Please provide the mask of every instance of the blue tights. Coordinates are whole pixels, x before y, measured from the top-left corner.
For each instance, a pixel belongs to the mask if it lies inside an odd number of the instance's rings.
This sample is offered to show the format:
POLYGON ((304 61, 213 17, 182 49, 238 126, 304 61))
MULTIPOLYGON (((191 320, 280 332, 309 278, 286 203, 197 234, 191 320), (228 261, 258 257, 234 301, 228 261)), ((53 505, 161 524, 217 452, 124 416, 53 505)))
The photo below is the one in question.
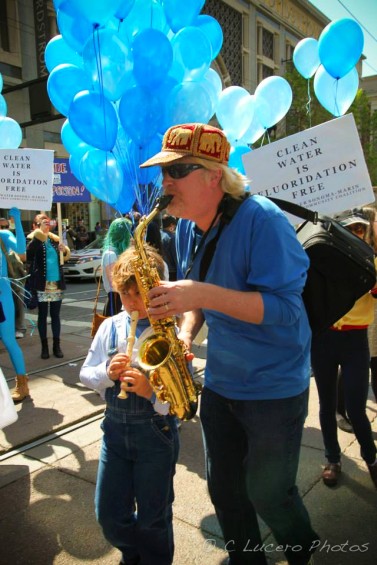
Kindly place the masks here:
POLYGON ((22 351, 17 342, 15 336, 15 313, 14 304, 10 282, 8 278, 0 278, 0 298, 5 316, 5 320, 0 323, 0 337, 9 354, 13 366, 17 375, 25 375, 25 364, 22 351))

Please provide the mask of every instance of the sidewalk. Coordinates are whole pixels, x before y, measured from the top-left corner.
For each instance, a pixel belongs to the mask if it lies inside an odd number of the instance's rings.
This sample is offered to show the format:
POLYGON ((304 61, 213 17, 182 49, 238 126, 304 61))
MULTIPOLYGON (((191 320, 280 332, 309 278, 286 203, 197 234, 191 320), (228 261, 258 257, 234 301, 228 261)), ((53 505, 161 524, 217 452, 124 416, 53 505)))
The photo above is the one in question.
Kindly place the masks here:
MULTIPOLYGON (((52 357, 47 361, 40 360, 39 341, 36 335, 22 339, 21 343, 30 373, 44 367, 45 371, 30 377, 31 398, 16 407, 20 416, 16 423, 0 431, 0 527, 0 565, 75 565, 80 563, 108 565, 119 563, 119 553, 105 542, 94 518, 93 499, 101 434, 100 425, 104 404, 98 395, 82 386, 78 379, 81 362, 78 357, 85 355, 90 341, 87 335, 69 333, 62 336, 63 361, 71 360, 69 365, 47 368, 60 361, 52 357), (32 443, 29 450, 5 459, 4 453, 18 446, 32 443), (49 432, 48 440, 39 444, 37 440, 49 432)), ((377 552, 377 495, 360 455, 357 442, 352 434, 339 432, 343 455, 343 477, 338 487, 330 489, 323 485, 320 477, 324 456, 318 417, 318 400, 315 384, 312 378, 309 411, 303 438, 298 485, 312 519, 314 528, 321 537, 321 546, 315 557, 315 565, 375 565, 377 552)), ((200 421, 197 415, 193 420, 183 423, 180 434, 181 448, 175 483, 174 524, 176 551, 174 565, 221 565, 226 557, 218 524, 206 490, 200 421)), ((272 551, 275 544, 266 526, 262 525, 263 536, 271 563, 285 563, 283 554, 272 551)), ((374 435, 377 440, 377 406, 370 400, 368 404, 368 416, 373 423, 374 435)), ((205 361, 205 346, 196 350, 195 368, 200 371, 205 361)), ((7 355, 1 347, 0 352, 3 371, 9 377, 12 373, 7 355)))

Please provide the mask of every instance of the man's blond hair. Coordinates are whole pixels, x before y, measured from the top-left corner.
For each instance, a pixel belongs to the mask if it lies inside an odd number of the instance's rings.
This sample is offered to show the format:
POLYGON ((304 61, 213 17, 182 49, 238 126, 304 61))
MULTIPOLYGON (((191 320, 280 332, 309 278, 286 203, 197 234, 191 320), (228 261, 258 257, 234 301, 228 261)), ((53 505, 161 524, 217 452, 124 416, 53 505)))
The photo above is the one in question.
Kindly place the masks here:
MULTIPOLYGON (((114 266, 112 273, 112 277, 113 285, 116 291, 121 292, 128 290, 132 285, 136 283, 134 263, 138 258, 138 253, 133 243, 132 243, 130 247, 120 255, 114 266)), ((165 265, 162 257, 155 248, 146 243, 145 242, 144 247, 150 266, 156 268, 161 279, 164 279, 164 273, 165 265)))
MULTIPOLYGON (((244 193, 249 182, 247 178, 235 169, 223 164, 205 159, 193 157, 190 157, 190 163, 201 164, 206 170, 216 170, 220 169, 222 172, 222 177, 220 183, 222 191, 227 194, 236 199, 241 198, 244 193)), ((175 162, 179 164, 179 161, 175 162)))

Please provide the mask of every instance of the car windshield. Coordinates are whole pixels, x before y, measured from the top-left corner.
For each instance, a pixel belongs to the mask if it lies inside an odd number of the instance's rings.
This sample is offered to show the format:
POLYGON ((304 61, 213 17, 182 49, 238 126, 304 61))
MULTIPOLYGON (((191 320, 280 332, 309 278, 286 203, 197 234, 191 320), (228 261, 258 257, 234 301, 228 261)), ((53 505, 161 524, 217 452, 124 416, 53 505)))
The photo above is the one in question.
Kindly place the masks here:
POLYGON ((96 239, 86 246, 85 245, 84 250, 100 249, 102 248, 104 243, 105 235, 101 235, 96 238, 96 239))

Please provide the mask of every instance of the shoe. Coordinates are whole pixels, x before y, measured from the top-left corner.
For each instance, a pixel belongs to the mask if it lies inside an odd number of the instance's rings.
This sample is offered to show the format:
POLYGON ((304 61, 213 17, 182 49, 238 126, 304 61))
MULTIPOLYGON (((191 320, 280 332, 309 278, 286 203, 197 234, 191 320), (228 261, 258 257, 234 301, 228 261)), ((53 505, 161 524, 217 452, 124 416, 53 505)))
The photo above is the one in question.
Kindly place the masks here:
POLYGON ((372 480, 377 490, 377 459, 376 462, 372 465, 368 465, 368 469, 372 480))
POLYGON ((330 463, 325 466, 325 467, 322 473, 322 479, 325 485, 328 486, 333 487, 331 486, 336 486, 338 482, 338 479, 341 473, 341 465, 340 463, 332 464, 334 463, 330 463))
POLYGON ((22 402, 26 397, 30 396, 30 394, 28 386, 28 377, 25 375, 17 375, 16 378, 16 387, 11 396, 14 403, 22 402))
POLYGON ((16 339, 19 339, 24 338, 24 333, 20 331, 16 331, 15 334, 16 339))
POLYGON ((336 417, 337 421, 337 427, 341 430, 348 433, 354 433, 353 427, 349 419, 338 413, 336 417))
POLYGON ((46 339, 41 339, 42 348, 41 353, 41 358, 43 359, 47 359, 51 356, 49 355, 48 340, 46 339))
POLYGON ((63 352, 61 351, 60 344, 60 339, 58 338, 53 338, 53 353, 55 357, 59 358, 63 358, 64 356, 63 352))

